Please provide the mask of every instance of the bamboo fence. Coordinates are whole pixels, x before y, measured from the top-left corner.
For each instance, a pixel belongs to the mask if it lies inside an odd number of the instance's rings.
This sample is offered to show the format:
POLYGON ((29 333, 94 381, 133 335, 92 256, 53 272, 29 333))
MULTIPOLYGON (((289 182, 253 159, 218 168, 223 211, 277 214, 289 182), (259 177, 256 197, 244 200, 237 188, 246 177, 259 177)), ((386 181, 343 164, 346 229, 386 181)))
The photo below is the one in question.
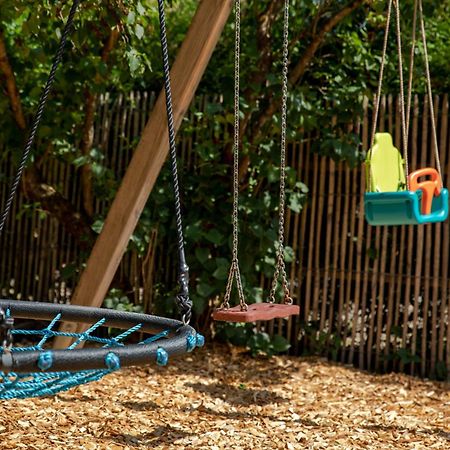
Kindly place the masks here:
MULTIPOLYGON (((289 146, 289 164, 297 169, 298 178, 309 187, 309 200, 300 214, 287 212, 287 242, 294 250, 295 258, 289 269, 294 300, 302 306, 300 318, 270 323, 270 331, 282 334, 291 341, 293 353, 315 352, 364 369, 379 371, 398 370, 417 375, 444 378, 450 373, 449 276, 449 222, 421 226, 371 227, 366 224, 363 213, 364 174, 362 168, 351 169, 345 164, 311 152, 311 135, 289 146)), ((73 287, 62 281, 61 273, 73 262, 83 260, 70 236, 51 218, 43 218, 19 196, 5 233, 0 242, 0 276, 3 297, 64 302, 69 300, 73 287)), ((120 180, 154 102, 154 94, 134 92, 128 96, 104 97, 99 107, 95 133, 95 145, 105 150, 105 163, 120 180)), ((120 265, 119 272, 133 281, 137 300, 147 306, 151 304, 155 282, 173 284, 177 274, 155 231, 151 236, 148 254, 143 258, 130 251, 120 265), (164 279, 154 280, 154 267, 163 267, 164 279)), ((415 97, 412 116, 410 167, 415 168, 434 164, 428 102, 425 98, 415 97)), ((76 205, 80 206, 80 187, 75 169, 54 159, 44 166, 45 177, 76 205)), ((444 179, 448 181, 450 169, 450 149, 448 99, 447 95, 435 98, 435 109, 444 179)), ((389 96, 383 99, 380 114, 380 129, 394 130, 395 145, 400 148, 400 117, 395 99, 389 96)), ((371 120, 369 104, 365 100, 363 117, 350 128, 359 135, 364 149, 369 146, 371 120)), ((194 167, 196 162, 192 135, 179 136, 180 156, 188 167, 194 167)), ((1 201, 5 201, 7 181, 14 171, 9 159, 5 156, 0 162, 1 201)), ((196 99, 190 118, 195 121, 194 110, 205 110, 206 98, 196 99)), ((104 212, 107 205, 97 200, 96 212, 104 212)), ((262 286, 267 287, 270 280, 261 279, 262 286)))

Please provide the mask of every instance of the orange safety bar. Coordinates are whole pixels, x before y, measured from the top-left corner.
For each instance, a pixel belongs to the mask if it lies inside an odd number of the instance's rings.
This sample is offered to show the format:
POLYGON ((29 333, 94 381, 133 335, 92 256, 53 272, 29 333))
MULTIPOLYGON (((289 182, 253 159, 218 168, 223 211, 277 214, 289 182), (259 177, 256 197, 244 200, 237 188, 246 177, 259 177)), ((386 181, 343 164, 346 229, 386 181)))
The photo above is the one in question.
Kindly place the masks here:
POLYGON ((424 168, 413 172, 408 176, 409 184, 409 190, 412 191, 422 190, 421 213, 425 215, 430 214, 432 210, 433 197, 440 195, 442 187, 442 181, 438 172, 433 168, 424 168), (421 177, 430 177, 430 179, 418 182, 421 177))

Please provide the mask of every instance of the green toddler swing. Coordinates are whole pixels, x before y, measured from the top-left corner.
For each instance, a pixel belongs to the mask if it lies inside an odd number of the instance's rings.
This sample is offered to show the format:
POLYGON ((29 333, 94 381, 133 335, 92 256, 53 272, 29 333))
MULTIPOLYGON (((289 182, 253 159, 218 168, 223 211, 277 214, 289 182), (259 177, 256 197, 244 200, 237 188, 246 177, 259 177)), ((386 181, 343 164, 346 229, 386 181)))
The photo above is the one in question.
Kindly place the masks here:
POLYGON ((366 159, 366 173, 367 191, 364 196, 365 216, 368 223, 372 225, 410 225, 441 222, 446 220, 448 216, 448 190, 443 187, 439 157, 437 136, 434 113, 426 38, 422 6, 422 0, 415 0, 414 8, 412 44, 409 77, 407 112, 405 114, 399 1, 389 0, 383 50, 373 123, 371 146, 366 159), (437 169, 431 168, 423 168, 408 174, 408 136, 412 89, 412 81, 414 62, 415 36, 418 11, 424 52, 424 58, 426 73, 433 141, 437 169), (398 54, 399 62, 400 96, 402 136, 404 158, 393 144, 391 135, 387 133, 375 133, 380 102, 384 68, 392 6, 393 1, 395 6, 396 14, 398 54))

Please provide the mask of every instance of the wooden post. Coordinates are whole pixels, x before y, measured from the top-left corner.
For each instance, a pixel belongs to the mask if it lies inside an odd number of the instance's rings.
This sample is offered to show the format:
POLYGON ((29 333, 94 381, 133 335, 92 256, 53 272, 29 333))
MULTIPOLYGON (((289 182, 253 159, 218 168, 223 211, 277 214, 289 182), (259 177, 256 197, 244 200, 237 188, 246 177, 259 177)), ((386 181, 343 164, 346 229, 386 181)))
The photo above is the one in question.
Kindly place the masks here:
MULTIPOLYGON (((169 151, 166 110, 165 105, 165 96, 162 91, 159 96, 108 214, 103 229, 96 242, 72 299, 72 305, 92 306, 99 307, 102 303, 131 236, 169 151)), ((174 117, 175 128, 178 129, 190 104, 231 11, 233 0, 202 0, 199 5, 173 66, 171 73, 174 117)), ((67 323, 62 326, 65 331, 83 331, 82 325, 67 323)), ((65 347, 70 339, 58 338, 55 342, 55 348, 65 347)))

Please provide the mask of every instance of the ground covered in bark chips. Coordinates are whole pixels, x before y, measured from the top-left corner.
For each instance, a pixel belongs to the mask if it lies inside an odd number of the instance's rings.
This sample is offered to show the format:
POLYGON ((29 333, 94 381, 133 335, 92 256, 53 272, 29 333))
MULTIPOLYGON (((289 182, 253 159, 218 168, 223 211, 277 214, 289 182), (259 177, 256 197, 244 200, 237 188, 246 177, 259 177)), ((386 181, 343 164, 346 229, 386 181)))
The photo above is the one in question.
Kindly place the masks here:
POLYGON ((170 449, 421 449, 450 449, 450 390, 448 384, 428 382, 402 375, 374 375, 316 359, 303 359, 292 357, 275 357, 271 359, 253 359, 226 347, 205 348, 173 361, 167 368, 153 367, 121 371, 95 383, 77 388, 53 398, 5 401, 0 402, 0 449, 170 449))

